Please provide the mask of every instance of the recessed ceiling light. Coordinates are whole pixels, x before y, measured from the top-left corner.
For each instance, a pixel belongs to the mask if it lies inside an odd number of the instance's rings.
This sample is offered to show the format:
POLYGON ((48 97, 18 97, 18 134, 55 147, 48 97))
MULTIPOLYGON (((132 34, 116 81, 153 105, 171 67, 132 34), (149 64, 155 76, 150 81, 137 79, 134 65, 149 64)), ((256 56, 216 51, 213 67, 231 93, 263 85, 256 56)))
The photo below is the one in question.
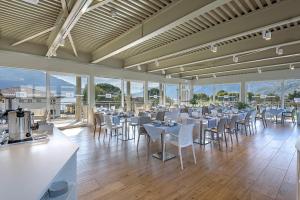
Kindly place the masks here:
POLYGON ((239 60, 237 56, 235 54, 233 57, 233 62, 237 63, 239 60))
POLYGON ((262 72, 261 68, 257 68, 258 73, 261 74, 262 72))
POLYGON ((276 54, 278 55, 282 55, 283 53, 283 49, 279 48, 281 47, 276 47, 276 54))
POLYGON ((263 30, 265 31, 262 31, 262 35, 263 39, 267 40, 271 40, 272 35, 271 31, 267 30, 263 30))
POLYGON ((216 53, 217 51, 217 46, 214 45, 216 44, 211 44, 210 49, 212 52, 216 53))
POLYGON ((183 72, 184 71, 184 67, 180 67, 180 71, 183 72))
POLYGON ((293 64, 290 64, 289 68, 290 70, 294 70, 295 68, 293 64))
POLYGON ((141 65, 138 65, 137 68, 140 72, 141 70, 141 65))

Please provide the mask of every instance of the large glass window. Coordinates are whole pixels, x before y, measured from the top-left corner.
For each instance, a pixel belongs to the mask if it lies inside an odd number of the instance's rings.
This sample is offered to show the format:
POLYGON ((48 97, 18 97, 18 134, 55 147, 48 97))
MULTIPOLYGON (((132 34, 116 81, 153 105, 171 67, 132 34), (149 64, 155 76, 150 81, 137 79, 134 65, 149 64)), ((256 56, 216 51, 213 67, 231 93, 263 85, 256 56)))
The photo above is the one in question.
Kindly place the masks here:
POLYGON ((251 105, 256 105, 260 104, 272 106, 280 106, 281 81, 257 81, 255 82, 248 82, 246 83, 247 99, 248 103, 253 104, 251 105))
POLYGON ((190 85, 188 84, 182 84, 181 87, 181 104, 184 105, 188 105, 190 100, 190 85))
POLYGON ((137 111, 138 109, 142 109, 144 105, 144 84, 143 82, 135 81, 130 81, 130 92, 132 100, 132 105, 134 106, 134 110, 137 111))
POLYGON ((159 85, 159 83, 152 82, 148 82, 148 96, 149 102, 151 106, 157 106, 159 104, 160 100, 161 96, 160 98, 159 85))
MULTIPOLYGON (((87 120, 88 107, 87 104, 88 101, 87 96, 87 92, 88 78, 84 76, 80 76, 65 74, 50 74, 50 110, 51 118, 58 122, 66 119, 87 120)), ((67 121, 63 121, 61 126, 68 125, 67 121)))
POLYGON ((193 88, 193 94, 194 94, 192 98, 192 103, 195 104, 206 105, 212 102, 213 101, 214 91, 214 86, 212 85, 195 85, 193 88))
POLYGON ((32 111, 36 117, 45 115, 46 110, 46 105, 47 101, 46 96, 46 73, 42 71, 34 70, 30 70, 11 68, 0 67, 0 112, 4 112, 9 109, 15 109, 19 107, 28 110, 32 111))
POLYGON ((178 84, 166 84, 165 86, 166 100, 166 104, 170 106, 172 105, 176 105, 177 104, 178 106, 179 94, 179 89, 178 84))
POLYGON ((121 80, 119 79, 105 78, 95 77, 95 101, 96 107, 103 108, 112 109, 116 109, 120 108, 121 104, 121 80))
POLYGON ((240 84, 238 83, 234 83, 232 84, 216 84, 215 87, 215 98, 216 102, 221 103, 233 103, 239 101, 240 89, 240 84))
POLYGON ((284 83, 284 97, 285 107, 294 106, 296 106, 296 103, 299 103, 300 97, 300 79, 292 79, 290 80, 285 80, 284 83))

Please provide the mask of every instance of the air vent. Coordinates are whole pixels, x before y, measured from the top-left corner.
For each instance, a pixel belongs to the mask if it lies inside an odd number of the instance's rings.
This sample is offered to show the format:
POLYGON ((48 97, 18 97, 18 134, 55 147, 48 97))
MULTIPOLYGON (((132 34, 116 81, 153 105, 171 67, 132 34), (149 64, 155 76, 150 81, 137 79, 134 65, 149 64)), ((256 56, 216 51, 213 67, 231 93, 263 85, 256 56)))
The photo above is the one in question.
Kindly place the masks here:
POLYGON ((39 3, 39 0, 22 0, 25 2, 36 5, 39 3))

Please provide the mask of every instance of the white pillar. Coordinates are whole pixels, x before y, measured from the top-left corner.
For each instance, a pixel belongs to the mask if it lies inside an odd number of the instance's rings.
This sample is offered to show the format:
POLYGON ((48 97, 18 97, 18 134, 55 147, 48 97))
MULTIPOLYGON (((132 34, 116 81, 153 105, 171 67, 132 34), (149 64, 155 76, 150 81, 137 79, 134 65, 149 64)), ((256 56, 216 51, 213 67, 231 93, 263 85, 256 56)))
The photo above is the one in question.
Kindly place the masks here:
POLYGON ((182 100, 183 95, 182 94, 182 83, 179 83, 178 88, 179 92, 178 90, 178 105, 180 105, 182 100))
POLYGON ((88 102, 89 106, 87 107, 89 107, 88 118, 88 124, 91 125, 92 125, 94 121, 93 116, 94 109, 95 105, 95 91, 94 76, 89 76, 88 79, 88 102))
POLYGON ((124 79, 122 79, 121 82, 121 106, 123 109, 124 111, 125 104, 124 100, 125 102, 124 95, 124 79))
POLYGON ((77 121, 80 121, 81 119, 82 106, 81 103, 81 95, 80 97, 81 93, 81 76, 76 76, 76 95, 75 110, 75 117, 77 121))
POLYGON ((280 97, 281 103, 281 108, 284 108, 284 97, 285 89, 284 80, 281 80, 281 92, 280 95, 281 93, 280 97))
POLYGON ((240 101, 243 102, 247 102, 247 94, 245 81, 242 81, 240 84, 240 101))
POLYGON ((159 103, 160 105, 164 105, 165 100, 164 99, 164 90, 163 83, 159 83, 159 103))
POLYGON ((216 95, 216 88, 214 83, 213 85, 213 103, 215 103, 216 97, 215 99, 216 95))
POLYGON ((148 81, 145 81, 144 84, 144 108, 147 108, 148 100, 148 81))
POLYGON ((51 106, 51 98, 50 83, 50 76, 49 72, 46 72, 46 109, 48 113, 47 116, 47 120, 50 120, 51 106))

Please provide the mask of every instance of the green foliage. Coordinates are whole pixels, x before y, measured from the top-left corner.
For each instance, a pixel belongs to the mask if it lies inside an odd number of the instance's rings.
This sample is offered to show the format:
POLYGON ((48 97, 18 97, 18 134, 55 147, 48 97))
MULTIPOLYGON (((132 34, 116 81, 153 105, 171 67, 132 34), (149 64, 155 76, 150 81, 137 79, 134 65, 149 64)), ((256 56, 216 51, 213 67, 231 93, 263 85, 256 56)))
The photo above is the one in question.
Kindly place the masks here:
POLYGON ((191 100, 190 99, 190 104, 195 105, 199 104, 200 101, 209 101, 209 96, 204 93, 200 93, 198 94, 194 94, 191 100))
POLYGON ((242 102, 238 102, 237 101, 236 106, 239 110, 242 110, 247 108, 250 106, 246 103, 242 102))
POLYGON ((293 90, 295 91, 293 93, 289 93, 288 95, 288 99, 290 100, 294 100, 294 98, 300 98, 300 91, 293 90))
POLYGON ((159 89, 157 88, 151 88, 148 92, 149 99, 151 100, 151 105, 154 106, 158 105, 159 103, 159 98, 153 98, 154 94, 155 95, 159 96, 159 89))
POLYGON ((250 92, 249 92, 248 91, 247 95, 249 102, 250 102, 255 99, 253 99, 254 93, 250 92))

